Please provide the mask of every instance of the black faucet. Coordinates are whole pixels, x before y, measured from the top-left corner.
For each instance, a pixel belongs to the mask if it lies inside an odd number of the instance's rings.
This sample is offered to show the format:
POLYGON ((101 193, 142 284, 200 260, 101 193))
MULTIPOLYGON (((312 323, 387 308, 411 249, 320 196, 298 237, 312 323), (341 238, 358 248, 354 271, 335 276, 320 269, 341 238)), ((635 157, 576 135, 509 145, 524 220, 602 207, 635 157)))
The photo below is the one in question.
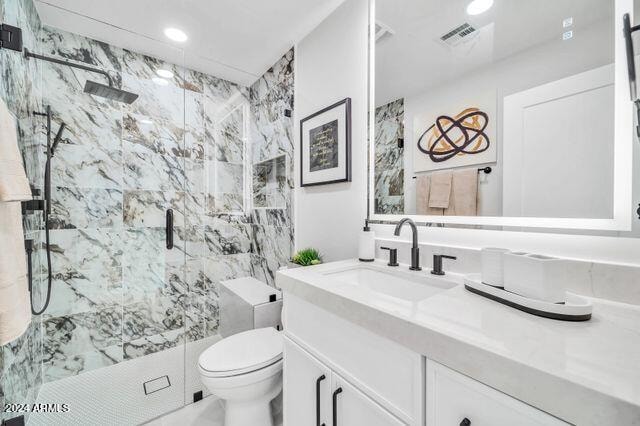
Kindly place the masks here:
POLYGON ((418 244, 418 235, 417 228, 413 220, 409 218, 404 218, 397 223, 394 233, 395 236, 399 236, 402 227, 406 222, 410 225, 412 232, 412 240, 411 259, 411 263, 410 270, 419 271, 423 269, 420 266, 420 258, 418 244))
POLYGON ((457 258, 453 256, 443 255, 437 255, 437 254, 433 256, 433 268, 431 272, 431 274, 438 275, 445 275, 445 273, 442 268, 442 259, 444 258, 449 259, 456 260, 457 258))

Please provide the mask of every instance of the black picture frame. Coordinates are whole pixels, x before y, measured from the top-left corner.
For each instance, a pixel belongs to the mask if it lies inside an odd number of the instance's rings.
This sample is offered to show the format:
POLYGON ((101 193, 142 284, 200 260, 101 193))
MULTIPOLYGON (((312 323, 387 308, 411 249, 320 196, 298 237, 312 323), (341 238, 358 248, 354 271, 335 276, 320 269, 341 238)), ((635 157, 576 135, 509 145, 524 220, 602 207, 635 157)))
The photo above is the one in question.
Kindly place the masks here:
POLYGON ((351 118, 351 98, 347 97, 300 120, 300 187, 306 187, 315 186, 347 182, 351 182, 352 178, 352 170, 351 135, 352 131, 351 118), (345 154, 345 174, 344 178, 335 179, 326 181, 312 182, 305 183, 304 177, 305 171, 303 166, 304 162, 304 123, 307 121, 343 105, 345 105, 345 154))

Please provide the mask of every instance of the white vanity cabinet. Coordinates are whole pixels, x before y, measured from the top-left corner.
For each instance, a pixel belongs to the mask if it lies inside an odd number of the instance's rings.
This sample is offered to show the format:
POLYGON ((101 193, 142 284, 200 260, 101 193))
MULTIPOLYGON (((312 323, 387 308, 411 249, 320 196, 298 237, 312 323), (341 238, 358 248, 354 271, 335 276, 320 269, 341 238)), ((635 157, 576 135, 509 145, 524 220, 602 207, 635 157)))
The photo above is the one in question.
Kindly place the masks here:
MULTIPOLYGON (((309 410, 310 401, 315 402, 315 382, 323 374, 327 377, 320 382, 320 394, 330 385, 335 390, 341 386, 344 392, 337 395, 338 409, 346 419, 373 413, 371 422, 337 422, 347 426, 366 425, 391 425, 402 424, 416 426, 424 426, 424 358, 419 354, 301 299, 285 293, 285 308, 283 312, 285 328, 284 374, 283 391, 285 410, 284 420, 287 426, 302 426, 308 424, 307 413, 315 413, 315 409, 309 410), (363 413, 353 412, 363 410, 363 413)), ((326 409, 327 397, 321 396, 320 400, 321 412, 326 413, 331 411, 326 409)), ((331 418, 326 418, 320 424, 332 425, 331 418)))
POLYGON ((284 373, 284 426, 355 426, 359 425, 368 426, 401 426, 405 424, 359 390, 326 366, 305 350, 289 339, 285 337, 284 352, 285 362, 284 373))

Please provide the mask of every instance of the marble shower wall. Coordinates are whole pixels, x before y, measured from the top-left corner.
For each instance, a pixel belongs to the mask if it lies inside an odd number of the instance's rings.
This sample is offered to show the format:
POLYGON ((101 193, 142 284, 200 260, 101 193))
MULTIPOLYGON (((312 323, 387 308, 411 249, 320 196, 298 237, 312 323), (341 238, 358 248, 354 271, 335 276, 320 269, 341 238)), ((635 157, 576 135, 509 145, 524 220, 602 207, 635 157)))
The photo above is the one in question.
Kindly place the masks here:
POLYGON ((250 140, 253 177, 251 221, 253 229, 254 276, 274 286, 276 271, 291 259, 293 248, 293 219, 292 210, 294 153, 293 140, 294 58, 294 49, 291 49, 250 87, 250 140))
POLYGON ((376 108, 375 117, 375 212, 379 214, 402 214, 404 210, 404 149, 398 147, 398 140, 404 138, 404 99, 399 99, 376 108))
MULTIPOLYGON (((33 61, 27 61, 20 53, 6 49, 0 49, 0 67, 2 71, 0 82, 0 98, 5 102, 12 114, 16 117, 19 147, 23 157, 28 178, 32 185, 41 187, 43 167, 44 140, 40 132, 43 122, 32 115, 32 111, 42 111, 41 96, 42 92, 41 65, 33 61)), ((30 326, 22 336, 9 344, 0 347, 0 416, 0 422, 14 415, 3 412, 5 403, 34 403, 42 382, 41 358, 42 354, 41 317, 33 317, 30 326)), ((40 36, 41 24, 33 3, 29 0, 0 0, 0 22, 22 28, 24 44, 28 46, 36 46, 40 36)), ((34 270, 39 272, 41 255, 40 250, 42 235, 40 231, 43 227, 41 214, 33 214, 25 218, 23 225, 25 232, 25 239, 33 239, 36 249, 33 262, 34 270)), ((36 275, 34 282, 34 299, 39 309, 42 302, 42 283, 36 275)))
POLYGON ((47 87, 44 102, 53 108, 55 128, 64 120, 69 130, 52 163, 53 206, 51 239, 53 246, 54 294, 44 319, 43 381, 52 381, 160 351, 216 334, 219 319, 218 290, 220 280, 252 275, 272 285, 276 270, 290 258, 292 243, 291 195, 292 181, 292 120, 284 114, 293 107, 293 51, 289 52, 249 88, 67 32, 44 27, 40 52, 74 61, 81 61, 108 71, 118 86, 141 95, 131 106, 85 95, 82 89, 86 79, 97 80, 101 77, 61 65, 41 63, 47 87), (274 202, 269 208, 252 208, 252 164, 266 161, 275 167, 275 184, 268 188, 274 202), (175 249, 165 250, 164 212, 171 207, 175 214, 175 249), (158 67, 171 70, 175 76, 161 87, 153 81, 158 67))

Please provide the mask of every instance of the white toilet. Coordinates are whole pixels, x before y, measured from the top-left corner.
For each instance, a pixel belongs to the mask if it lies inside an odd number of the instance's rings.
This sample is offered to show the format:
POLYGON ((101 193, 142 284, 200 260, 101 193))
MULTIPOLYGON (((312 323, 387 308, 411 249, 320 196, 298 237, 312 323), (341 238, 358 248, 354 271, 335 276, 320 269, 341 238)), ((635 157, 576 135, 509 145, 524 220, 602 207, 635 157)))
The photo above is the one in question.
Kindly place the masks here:
POLYGON ((281 328, 281 318, 282 300, 279 292, 254 278, 242 278, 221 282, 221 292, 220 333, 224 338, 211 346, 199 356, 198 367, 202 382, 213 395, 225 401, 225 426, 273 426, 273 414, 271 410, 271 401, 279 395, 282 389, 283 341, 281 333, 275 327, 281 328))
POLYGON ((225 400, 225 426, 273 426, 273 419, 270 402, 282 391, 282 355, 283 345, 281 332, 272 327, 267 327, 243 332, 223 339, 210 347, 200 355, 198 364, 202 382, 215 396, 225 400))

